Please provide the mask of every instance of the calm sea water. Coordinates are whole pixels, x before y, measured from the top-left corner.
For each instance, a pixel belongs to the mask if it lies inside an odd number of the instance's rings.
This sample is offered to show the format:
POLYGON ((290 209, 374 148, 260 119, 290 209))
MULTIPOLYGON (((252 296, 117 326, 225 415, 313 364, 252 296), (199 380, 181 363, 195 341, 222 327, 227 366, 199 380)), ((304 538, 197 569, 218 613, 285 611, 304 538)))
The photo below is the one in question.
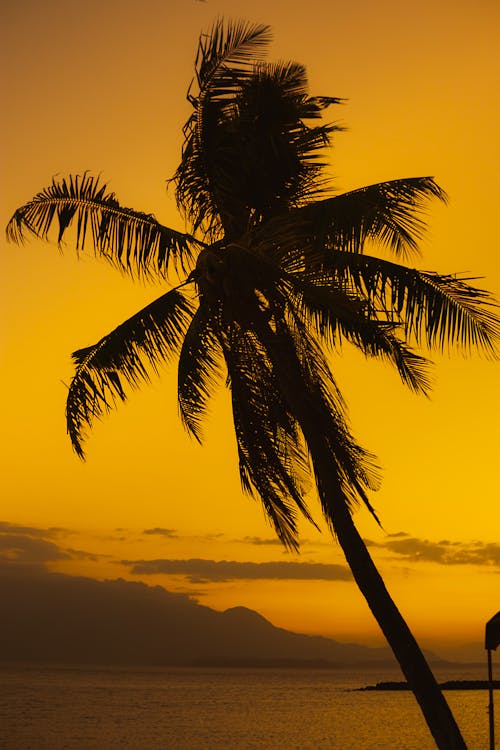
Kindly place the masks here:
MULTIPOLYGON (((408 693, 355 692, 351 689, 384 680, 402 679, 396 670, 341 671, 337 670, 197 669, 144 669, 44 667, 16 667, 3 665, 0 669, 0 749, 8 750, 327 750, 434 750, 434 745, 412 695, 408 693)), ((459 691, 446 694, 470 750, 488 750, 488 697, 486 691, 459 691)), ((462 669, 437 673, 438 679, 483 678, 483 674, 462 669)))

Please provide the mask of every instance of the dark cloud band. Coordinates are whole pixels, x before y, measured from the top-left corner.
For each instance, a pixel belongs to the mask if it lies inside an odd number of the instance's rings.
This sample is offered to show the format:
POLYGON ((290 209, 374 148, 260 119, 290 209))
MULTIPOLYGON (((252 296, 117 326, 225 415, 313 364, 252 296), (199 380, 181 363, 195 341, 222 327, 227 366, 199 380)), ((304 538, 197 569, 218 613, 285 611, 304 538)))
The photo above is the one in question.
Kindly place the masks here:
POLYGON ((420 539, 402 534, 390 535, 386 541, 381 543, 370 542, 371 546, 378 547, 389 551, 398 557, 410 562, 431 562, 443 565, 472 565, 500 567, 500 545, 495 543, 471 542, 473 543, 454 542, 447 540, 442 540, 438 542, 434 542, 424 539, 420 539))
POLYGON ((123 565, 130 566, 132 574, 145 575, 164 574, 185 576, 192 582, 220 582, 234 580, 328 580, 351 581, 352 577, 348 569, 344 566, 332 564, 288 562, 254 562, 218 561, 203 559, 157 559, 149 560, 122 561, 123 565))

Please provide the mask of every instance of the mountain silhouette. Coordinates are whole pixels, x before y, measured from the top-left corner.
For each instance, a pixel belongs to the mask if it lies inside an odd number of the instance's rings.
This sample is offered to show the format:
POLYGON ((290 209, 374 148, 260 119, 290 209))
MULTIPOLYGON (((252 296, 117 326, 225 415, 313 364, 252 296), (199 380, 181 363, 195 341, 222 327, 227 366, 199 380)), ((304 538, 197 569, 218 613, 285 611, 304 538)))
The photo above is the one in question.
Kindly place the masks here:
POLYGON ((0 571, 0 596, 3 606, 0 628, 0 660, 101 664, 182 665, 280 664, 285 665, 357 665, 381 662, 394 663, 390 649, 340 643, 325 637, 298 634, 276 627, 257 612, 245 607, 236 607, 220 612, 198 603, 185 594, 172 593, 161 587, 121 579, 100 581, 88 578, 4 565, 0 571))

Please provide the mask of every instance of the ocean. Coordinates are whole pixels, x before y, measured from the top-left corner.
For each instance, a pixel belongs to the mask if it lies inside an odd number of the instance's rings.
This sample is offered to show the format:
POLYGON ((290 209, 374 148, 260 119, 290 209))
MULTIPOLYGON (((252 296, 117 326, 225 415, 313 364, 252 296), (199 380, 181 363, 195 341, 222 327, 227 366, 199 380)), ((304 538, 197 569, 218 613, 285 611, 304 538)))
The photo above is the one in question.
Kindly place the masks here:
MULTIPOLYGON (((402 680, 397 669, 354 670, 171 668, 141 668, 44 666, 4 664, 0 668, 0 750, 379 750, 435 750, 435 746, 411 692, 358 692, 352 689, 385 680, 402 680)), ((488 691, 458 691, 445 693, 470 750, 488 750, 488 691)), ((476 668, 448 668, 436 670, 437 679, 484 679, 485 674, 476 668)))

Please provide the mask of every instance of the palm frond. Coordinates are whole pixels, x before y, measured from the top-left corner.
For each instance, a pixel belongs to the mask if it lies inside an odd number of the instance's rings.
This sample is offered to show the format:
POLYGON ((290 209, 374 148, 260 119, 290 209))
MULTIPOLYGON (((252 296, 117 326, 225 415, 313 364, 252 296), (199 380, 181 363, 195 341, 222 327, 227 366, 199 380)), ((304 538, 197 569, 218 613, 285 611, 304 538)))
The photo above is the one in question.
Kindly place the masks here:
POLYGON ((214 24, 210 32, 200 36, 195 65, 196 77, 200 92, 204 96, 210 91, 210 99, 219 99, 227 97, 229 87, 229 94, 233 94, 235 82, 238 86, 241 79, 250 74, 255 63, 264 53, 272 38, 271 29, 268 25, 250 23, 243 21, 233 21, 225 22, 220 18, 214 24))
POLYGON ((379 486, 378 470, 374 456, 359 446, 352 436, 349 427, 346 404, 334 378, 324 352, 308 325, 297 316, 290 316, 289 321, 285 327, 279 326, 279 334, 282 344, 289 349, 288 359, 291 372, 304 383, 305 400, 310 399, 309 410, 314 414, 320 430, 330 448, 332 461, 336 466, 345 501, 350 508, 362 501, 378 521, 377 517, 367 495, 368 490, 377 490, 379 486))
POLYGON ((303 264, 305 257, 307 263, 316 265, 327 262, 328 254, 333 250, 361 254, 367 241, 373 241, 388 248, 398 256, 405 257, 418 252, 418 243, 425 229, 424 215, 428 201, 433 198, 445 201, 446 197, 444 192, 431 177, 415 177, 383 182, 314 202, 298 208, 282 216, 275 217, 260 233, 258 239, 263 248, 268 247, 270 252, 276 252, 283 257, 287 253, 289 268, 303 264))
POLYGON ((276 321, 276 330, 272 328, 265 319, 256 315, 254 319, 255 333, 264 348, 272 366, 272 371, 277 383, 277 388, 293 418, 301 428, 314 460, 317 442, 315 435, 321 435, 321 442, 328 450, 328 464, 322 467, 322 471, 327 471, 339 486, 336 498, 328 500, 320 494, 323 512, 328 523, 333 527, 332 507, 331 502, 343 502, 351 511, 358 502, 363 502, 378 521, 366 491, 378 487, 378 479, 373 457, 359 446, 350 433, 346 419, 344 402, 323 353, 306 326, 297 317, 287 325, 284 320, 276 321))
MULTIPOLYGON (((259 63, 250 77, 241 85, 241 92, 235 101, 237 116, 237 132, 239 149, 238 160, 244 168, 243 180, 240 174, 240 190, 243 181, 245 201, 253 213, 253 224, 279 212, 312 200, 325 192, 326 180, 321 176, 325 163, 322 156, 333 132, 341 130, 340 126, 332 124, 310 126, 304 121, 319 118, 326 101, 309 97, 306 71, 302 65, 292 61, 276 63, 259 63)), ((331 104, 341 101, 332 97, 327 100, 331 104)))
POLYGON ((357 331, 354 336, 349 335, 345 338, 351 339, 365 355, 384 359, 396 367, 403 384, 410 388, 415 394, 429 395, 432 385, 429 375, 429 367, 431 363, 428 359, 416 353, 405 342, 401 341, 393 331, 393 326, 378 324, 368 328, 366 332, 362 331, 357 331))
POLYGON ((188 91, 188 99, 195 110, 184 126, 184 143, 181 162, 174 176, 177 203, 193 226, 195 231, 201 226, 213 242, 219 238, 222 226, 228 221, 224 214, 231 213, 231 206, 226 206, 227 199, 231 197, 230 189, 224 191, 225 182, 224 175, 233 157, 228 151, 226 123, 231 104, 245 79, 251 74, 255 61, 271 40, 270 28, 264 25, 217 20, 208 34, 202 34, 199 41, 195 70, 199 90, 195 95, 188 91), (221 187, 224 194, 220 194, 221 187))
POLYGON ((428 395, 431 385, 428 375, 428 360, 412 351, 396 334, 397 324, 381 322, 375 317, 370 317, 370 306, 366 300, 345 294, 334 286, 323 287, 289 274, 286 279, 290 279, 289 313, 292 318, 299 319, 304 329, 312 326, 318 336, 329 346, 340 346, 344 340, 353 344, 367 356, 385 359, 396 367, 403 383, 416 393, 428 395))
POLYGON ((201 422, 206 410, 206 403, 221 378, 222 350, 221 345, 217 337, 217 319, 212 310, 205 304, 201 304, 192 319, 183 341, 178 363, 178 399, 181 418, 186 429, 201 443, 201 422))
POLYGON ((419 279, 424 287, 426 315, 425 323, 422 325, 422 317, 415 310, 415 303, 407 295, 405 321, 415 333, 417 338, 425 336, 429 346, 437 346, 442 350, 453 344, 457 344, 467 352, 476 349, 484 351, 488 356, 495 357, 499 353, 497 348, 500 338, 500 318, 493 310, 499 306, 495 299, 485 290, 472 286, 467 282, 477 280, 473 278, 459 278, 454 275, 442 275, 432 272, 419 272, 419 279))
POLYGON ((123 271, 143 277, 155 276, 166 277, 171 261, 182 268, 189 267, 194 255, 203 245, 191 235, 182 233, 161 225, 152 215, 138 212, 120 205, 115 196, 99 178, 84 174, 52 181, 51 185, 40 192, 30 201, 15 211, 7 227, 7 239, 22 244, 27 232, 46 241, 53 226, 57 231, 57 242, 61 243, 69 227, 74 226, 76 233, 76 250, 83 250, 89 241, 95 252, 123 271))
POLYGON ((223 234, 235 236, 270 213, 318 196, 324 191, 319 175, 324 164, 319 160, 319 151, 328 144, 330 133, 341 128, 334 125, 307 126, 303 120, 318 119, 325 108, 341 101, 333 97, 308 97, 305 67, 294 62, 268 64, 258 56, 269 40, 269 27, 216 22, 209 36, 201 36, 196 68, 199 92, 188 96, 195 110, 184 127, 185 140, 181 162, 174 176, 177 203, 196 230, 201 226, 214 242, 223 234))
POLYGON ((500 333, 500 320, 498 314, 498 302, 487 292, 468 283, 474 279, 418 270, 366 255, 354 255, 338 252, 333 253, 325 277, 330 273, 337 283, 341 280, 350 284, 379 310, 379 316, 391 322, 402 322, 407 337, 413 336, 416 341, 442 350, 458 345, 466 353, 476 348, 491 357, 497 356, 500 333))
MULTIPOLYGON (((196 233, 201 227, 206 236, 213 242, 219 240, 223 235, 223 228, 217 196, 211 191, 207 171, 207 164, 203 149, 198 146, 192 133, 183 148, 181 161, 172 179, 175 184, 175 194, 177 206, 196 233)), ((213 128, 217 128, 215 122, 213 128)))
POLYGON ((257 493, 263 504, 266 515, 271 522, 278 536, 287 548, 298 549, 297 528, 297 510, 313 523, 304 501, 304 478, 309 476, 309 465, 296 423, 283 400, 269 363, 256 337, 250 332, 233 329, 230 346, 225 347, 233 409, 233 416, 239 456, 240 473, 243 489, 250 494, 257 493))
POLYGON ((341 343, 343 337, 348 336, 350 331, 354 336, 360 327, 364 331, 377 325, 376 321, 370 320, 367 313, 368 306, 366 300, 346 291, 334 283, 326 285, 315 283, 310 274, 306 277, 298 274, 283 274, 283 293, 287 300, 292 316, 298 315, 305 326, 311 326, 316 332, 328 345, 333 346, 341 343))
MULTIPOLYGON (((313 330, 328 346, 339 346, 345 340, 353 344, 367 356, 380 357, 396 366, 403 383, 415 392, 427 394, 431 386, 427 372, 429 361, 412 351, 396 334, 396 328, 401 327, 398 322, 388 322, 386 314, 379 321, 380 311, 375 308, 372 300, 364 292, 360 293, 351 280, 320 271, 305 271, 301 274, 283 272, 269 256, 252 252, 252 248, 234 244, 227 249, 227 264, 237 270, 231 273, 228 283, 234 286, 231 297, 231 313, 242 325, 251 327, 257 306, 268 311, 268 315, 279 320, 283 315, 296 322, 300 322, 303 337, 311 337, 313 330), (252 297, 247 290, 257 290, 258 296, 253 295, 253 311, 248 311, 252 306, 252 297)), ((325 378, 333 387, 333 381, 325 368, 325 378)), ((316 346, 315 357, 320 358, 320 347, 316 346)))
POLYGON ((177 288, 169 291, 122 324, 94 345, 75 351, 72 356, 77 369, 69 387, 66 409, 67 430, 76 453, 83 459, 83 441, 85 437, 85 428, 91 426, 94 420, 110 410, 118 401, 126 401, 125 385, 135 388, 150 378, 148 367, 157 373, 160 362, 169 360, 178 350, 184 333, 193 313, 192 302, 177 288))
POLYGON ((399 256, 405 257, 418 251, 418 242, 422 237, 426 226, 422 216, 431 198, 445 199, 445 194, 432 177, 418 177, 394 180, 373 185, 333 197, 304 208, 317 229, 319 242, 330 248, 352 252, 362 252, 365 240, 373 240, 389 249, 399 256))
POLYGON ((222 20, 217 20, 209 33, 200 36, 195 66, 195 71, 198 87, 198 94, 194 95, 189 92, 188 97, 196 111, 186 125, 185 132, 192 130, 200 147, 206 140, 204 131, 206 125, 205 114, 214 114, 218 120, 223 119, 228 106, 230 107, 242 84, 252 74, 255 64, 262 56, 271 39, 271 31, 269 25, 253 24, 242 21, 230 21, 226 23, 222 20))

